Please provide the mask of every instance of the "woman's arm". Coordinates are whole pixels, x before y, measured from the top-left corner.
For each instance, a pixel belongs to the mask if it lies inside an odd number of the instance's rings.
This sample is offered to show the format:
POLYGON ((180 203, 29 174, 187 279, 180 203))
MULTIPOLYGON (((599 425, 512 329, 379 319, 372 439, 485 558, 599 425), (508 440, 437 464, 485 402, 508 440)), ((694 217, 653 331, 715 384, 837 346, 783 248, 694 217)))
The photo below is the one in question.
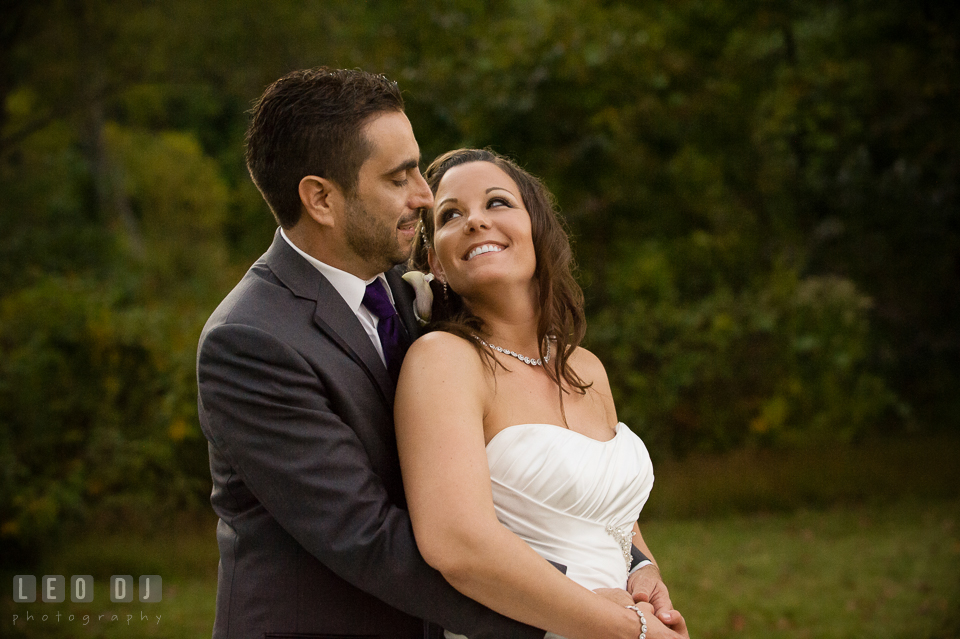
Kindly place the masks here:
MULTIPOLYGON (((628 579, 627 591, 638 602, 648 602, 652 604, 659 618, 669 625, 683 618, 673 609, 668 590, 662 579, 657 562, 643 538, 637 523, 635 523, 633 543, 652 563, 631 573, 628 579)), ((593 383, 591 391, 597 393, 601 399, 609 422, 614 424, 618 421, 615 405, 606 371, 599 359, 586 349, 580 348, 576 351, 578 369, 586 372, 593 383)))
POLYGON ((472 345, 453 335, 437 332, 418 339, 407 354, 398 385, 395 407, 397 438, 406 495, 417 544, 427 563, 439 570, 457 590, 504 615, 573 639, 616 637, 635 639, 640 634, 636 614, 584 588, 563 575, 497 520, 493 504, 483 427, 483 416, 493 396, 493 383, 472 345))

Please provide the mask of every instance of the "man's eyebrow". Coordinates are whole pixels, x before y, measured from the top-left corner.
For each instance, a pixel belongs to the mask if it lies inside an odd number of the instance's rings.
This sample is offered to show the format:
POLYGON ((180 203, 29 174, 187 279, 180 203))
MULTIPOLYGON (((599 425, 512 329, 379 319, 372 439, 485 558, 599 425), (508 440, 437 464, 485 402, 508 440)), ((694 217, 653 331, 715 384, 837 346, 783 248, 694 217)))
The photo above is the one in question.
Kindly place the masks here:
POLYGON ((419 159, 412 159, 408 160, 385 172, 384 175, 389 175, 403 171, 404 172, 409 170, 415 168, 419 167, 419 159))

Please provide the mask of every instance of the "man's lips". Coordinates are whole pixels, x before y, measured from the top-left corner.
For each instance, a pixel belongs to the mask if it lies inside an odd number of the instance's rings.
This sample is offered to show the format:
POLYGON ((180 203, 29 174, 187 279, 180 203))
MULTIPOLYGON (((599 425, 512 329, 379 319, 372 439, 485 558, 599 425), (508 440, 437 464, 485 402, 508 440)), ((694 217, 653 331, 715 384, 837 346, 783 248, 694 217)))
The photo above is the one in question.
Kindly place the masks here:
POLYGON ((397 228, 399 231, 407 233, 413 233, 417 224, 418 220, 418 216, 414 216, 407 218, 402 218, 398 221, 397 228))

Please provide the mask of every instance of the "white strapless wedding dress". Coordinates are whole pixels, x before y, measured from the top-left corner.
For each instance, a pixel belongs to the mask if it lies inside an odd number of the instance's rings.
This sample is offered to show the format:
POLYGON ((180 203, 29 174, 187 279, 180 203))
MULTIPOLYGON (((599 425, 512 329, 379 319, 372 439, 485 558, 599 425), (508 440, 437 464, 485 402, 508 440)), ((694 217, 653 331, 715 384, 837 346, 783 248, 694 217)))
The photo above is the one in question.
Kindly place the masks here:
MULTIPOLYGON (((614 531, 619 529, 628 535, 650 493, 654 479, 650 458, 644 443, 624 423, 617 423, 615 437, 606 441, 599 441, 562 427, 545 424, 524 424, 511 426, 499 432, 486 446, 495 508, 499 521, 529 544, 542 557, 567 567, 566 575, 587 589, 625 587, 628 571, 628 561, 614 531)), ((448 639, 464 639, 461 635, 447 634, 448 639)))

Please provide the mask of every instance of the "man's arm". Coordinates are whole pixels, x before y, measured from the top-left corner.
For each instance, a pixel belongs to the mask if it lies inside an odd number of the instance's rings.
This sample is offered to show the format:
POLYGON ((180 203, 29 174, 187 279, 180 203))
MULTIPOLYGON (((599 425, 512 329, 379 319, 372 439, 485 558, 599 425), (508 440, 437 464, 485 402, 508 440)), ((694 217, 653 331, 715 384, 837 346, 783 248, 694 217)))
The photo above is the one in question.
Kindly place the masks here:
POLYGON ((242 325, 222 325, 207 332, 198 359, 198 381, 208 434, 264 508, 304 548, 342 578, 408 614, 438 622, 451 630, 475 637, 542 637, 544 633, 501 616, 456 592, 438 572, 429 567, 418 553, 407 512, 393 504, 356 432, 336 414, 327 389, 309 364, 292 348, 262 330, 242 325))

